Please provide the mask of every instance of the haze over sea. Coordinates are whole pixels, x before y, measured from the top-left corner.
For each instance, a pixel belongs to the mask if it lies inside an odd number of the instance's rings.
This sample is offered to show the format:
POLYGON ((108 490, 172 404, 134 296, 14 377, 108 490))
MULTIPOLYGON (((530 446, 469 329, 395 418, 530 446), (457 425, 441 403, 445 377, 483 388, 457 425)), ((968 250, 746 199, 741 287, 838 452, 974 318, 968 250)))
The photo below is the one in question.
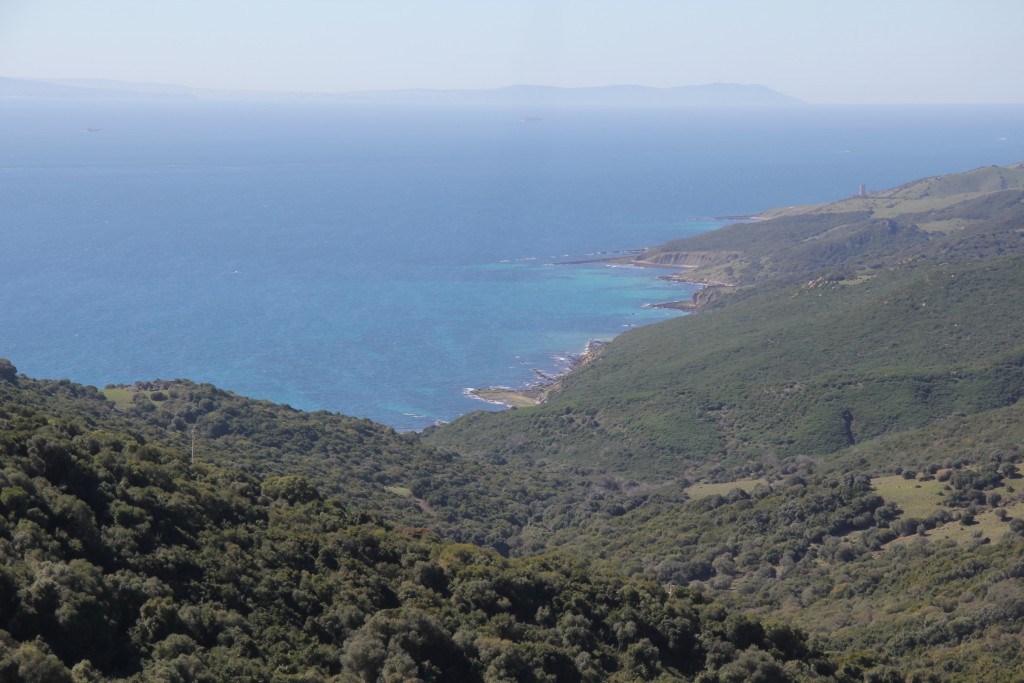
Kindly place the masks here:
POLYGON ((640 307, 644 303, 689 298, 692 287, 659 281, 663 271, 588 265, 546 265, 647 246, 721 225, 708 217, 752 214, 772 207, 832 200, 855 194, 860 183, 877 190, 924 176, 1024 160, 1024 106, 806 107, 734 109, 546 109, 305 103, 22 100, 0 101, 0 352, 26 374, 101 385, 180 376, 302 408, 366 416, 401 429, 417 429, 488 405, 464 396, 466 386, 517 385, 534 380, 533 368, 554 372, 567 352, 676 313, 640 307))

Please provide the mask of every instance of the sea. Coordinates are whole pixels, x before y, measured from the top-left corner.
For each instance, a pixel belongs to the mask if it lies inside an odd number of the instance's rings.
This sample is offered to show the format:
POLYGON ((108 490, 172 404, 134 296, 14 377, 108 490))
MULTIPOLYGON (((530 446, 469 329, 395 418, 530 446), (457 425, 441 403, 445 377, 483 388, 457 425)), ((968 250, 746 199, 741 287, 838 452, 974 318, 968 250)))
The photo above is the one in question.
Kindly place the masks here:
POLYGON ((1024 106, 796 106, 725 109, 560 108, 337 103, 328 101, 68 100, 2 99, 0 103, 0 354, 33 378, 66 378, 100 387, 140 380, 186 378, 306 410, 324 410, 373 419, 401 430, 418 430, 474 410, 502 409, 467 396, 468 387, 525 386, 560 370, 592 340, 603 340, 681 313, 643 305, 690 298, 695 286, 664 281, 662 270, 627 267, 600 260, 711 229, 773 207, 830 201, 922 177, 1024 161, 1024 106))

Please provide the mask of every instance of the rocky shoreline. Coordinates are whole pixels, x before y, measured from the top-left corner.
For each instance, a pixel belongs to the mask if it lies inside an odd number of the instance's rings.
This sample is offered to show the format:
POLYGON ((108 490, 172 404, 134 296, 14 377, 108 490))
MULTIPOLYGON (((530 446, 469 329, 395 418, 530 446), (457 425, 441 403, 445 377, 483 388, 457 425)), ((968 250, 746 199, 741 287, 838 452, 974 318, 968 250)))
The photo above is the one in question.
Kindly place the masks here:
POLYGON ((484 388, 468 388, 463 391, 469 397, 495 405, 500 405, 513 409, 537 405, 544 402, 550 393, 559 387, 563 377, 590 362, 596 357, 607 342, 591 338, 582 354, 569 354, 567 366, 555 375, 533 368, 534 374, 538 377, 538 381, 519 388, 504 387, 500 386, 484 388))
MULTIPOLYGON (((543 403, 552 391, 559 387, 562 377, 591 361, 606 342, 598 340, 589 340, 586 349, 580 355, 570 355, 567 367, 555 376, 533 368, 540 381, 517 388, 498 386, 482 388, 468 388, 464 390, 465 396, 494 405, 501 405, 513 410, 543 403)), ((627 256, 605 257, 563 262, 566 266, 593 263, 624 264, 638 267, 671 268, 677 272, 659 277, 664 280, 701 286, 690 299, 643 304, 643 308, 669 309, 690 313, 698 312, 702 306, 717 296, 719 288, 732 286, 727 283, 700 281, 686 277, 686 267, 672 264, 662 264, 635 258, 644 250, 629 250, 627 256)))
POLYGON ((683 300, 663 302, 643 304, 642 308, 653 309, 667 309, 678 310, 688 312, 694 312, 698 309, 698 305, 692 298, 689 300, 683 300))

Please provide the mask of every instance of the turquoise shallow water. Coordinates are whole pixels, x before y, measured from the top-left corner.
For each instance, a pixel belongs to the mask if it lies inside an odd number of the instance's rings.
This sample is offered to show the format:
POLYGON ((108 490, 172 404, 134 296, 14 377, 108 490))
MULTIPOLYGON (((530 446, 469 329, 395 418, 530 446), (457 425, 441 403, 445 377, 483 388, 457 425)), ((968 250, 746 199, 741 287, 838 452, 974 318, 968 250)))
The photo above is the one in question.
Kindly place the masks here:
POLYGON ((488 405, 464 397, 464 388, 531 382, 534 368, 555 372, 565 354, 581 351, 589 338, 605 338, 677 313, 640 307, 647 302, 688 298, 691 288, 658 280, 661 271, 589 265, 546 265, 649 245, 721 225, 695 217, 752 213, 768 207, 847 197, 863 182, 876 189, 926 175, 1024 160, 1023 108, 806 108, 737 112, 586 110, 526 112, 544 121, 522 124, 524 112, 489 108, 383 108, 238 103, 0 102, 0 306, 0 354, 34 377, 65 377, 96 385, 183 376, 302 408, 345 412, 413 430, 488 405))

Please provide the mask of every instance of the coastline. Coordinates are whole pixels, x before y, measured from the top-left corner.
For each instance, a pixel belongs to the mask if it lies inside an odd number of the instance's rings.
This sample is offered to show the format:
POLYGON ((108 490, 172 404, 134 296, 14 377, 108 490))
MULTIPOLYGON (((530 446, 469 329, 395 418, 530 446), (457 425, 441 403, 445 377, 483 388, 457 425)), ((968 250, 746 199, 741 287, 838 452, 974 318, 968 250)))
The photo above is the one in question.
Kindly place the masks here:
POLYGON ((687 312, 696 312, 698 309, 698 305, 692 298, 689 300, 682 300, 643 304, 642 307, 649 309, 666 309, 677 310, 687 312))
POLYGON ((467 388, 462 392, 468 397, 494 405, 500 405, 513 410, 542 404, 551 393, 559 387, 563 378, 571 372, 589 363, 598 356, 601 350, 608 342, 603 340, 592 339, 587 342, 585 349, 580 354, 569 354, 567 366, 556 374, 547 373, 535 368, 531 369, 538 378, 537 382, 516 389, 511 387, 498 386, 483 388, 467 388))
MULTIPOLYGON (((734 286, 729 283, 687 277, 686 271, 694 266, 651 262, 638 258, 647 249, 639 248, 596 253, 601 254, 621 254, 614 256, 603 255, 591 258, 555 262, 548 265, 618 264, 642 268, 658 268, 674 270, 673 274, 657 276, 662 280, 699 286, 689 299, 647 303, 640 305, 646 309, 666 309, 689 313, 699 312, 701 306, 715 296, 717 288, 734 286)), ((462 393, 469 398, 493 405, 502 406, 512 410, 543 404, 550 394, 559 387, 562 379, 569 373, 593 360, 607 341, 591 339, 582 353, 578 355, 568 354, 569 361, 566 368, 554 375, 532 368, 540 381, 515 388, 504 386, 493 386, 481 388, 467 387, 462 393)), ((755 216, 722 216, 712 220, 754 220, 755 216)))

